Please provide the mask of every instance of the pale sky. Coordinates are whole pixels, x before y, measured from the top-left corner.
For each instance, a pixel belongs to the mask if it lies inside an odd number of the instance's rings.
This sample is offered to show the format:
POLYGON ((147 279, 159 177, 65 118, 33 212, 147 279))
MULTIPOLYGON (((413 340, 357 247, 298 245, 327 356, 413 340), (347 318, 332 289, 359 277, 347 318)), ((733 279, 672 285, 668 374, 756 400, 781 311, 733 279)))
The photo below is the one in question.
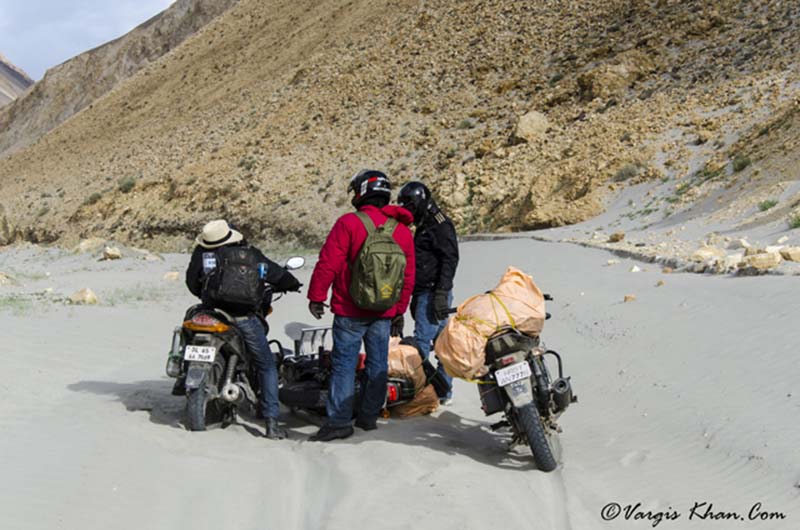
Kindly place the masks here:
POLYGON ((24 70, 35 80, 39 80, 47 69, 81 53, 123 35, 141 23, 162 11, 171 4, 174 0, 0 0, 0 52, 14 64, 24 70))

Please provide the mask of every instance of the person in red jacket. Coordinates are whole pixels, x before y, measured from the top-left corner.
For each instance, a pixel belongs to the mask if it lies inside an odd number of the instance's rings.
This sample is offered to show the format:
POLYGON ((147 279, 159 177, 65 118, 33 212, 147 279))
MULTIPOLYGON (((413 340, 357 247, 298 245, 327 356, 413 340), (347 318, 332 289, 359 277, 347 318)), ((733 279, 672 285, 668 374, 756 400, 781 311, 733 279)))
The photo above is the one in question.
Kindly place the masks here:
POLYGON ((310 440, 324 442, 353 435, 352 417, 354 408, 355 377, 362 340, 366 351, 366 380, 363 385, 355 425, 366 431, 376 429, 378 416, 385 400, 388 368, 388 344, 391 331, 402 334, 403 316, 408 307, 415 282, 415 259, 413 235, 408 227, 413 221, 412 214, 400 206, 389 206, 391 195, 391 184, 387 176, 380 171, 364 170, 352 177, 348 191, 353 193, 352 204, 358 212, 365 212, 376 226, 382 226, 390 216, 399 222, 392 235, 406 256, 403 288, 396 306, 382 313, 371 312, 358 307, 350 296, 351 267, 367 237, 367 229, 356 213, 345 214, 336 221, 321 250, 308 288, 309 310, 316 319, 323 317, 328 291, 332 288, 330 309, 334 315, 333 328, 332 372, 327 407, 327 421, 310 440))

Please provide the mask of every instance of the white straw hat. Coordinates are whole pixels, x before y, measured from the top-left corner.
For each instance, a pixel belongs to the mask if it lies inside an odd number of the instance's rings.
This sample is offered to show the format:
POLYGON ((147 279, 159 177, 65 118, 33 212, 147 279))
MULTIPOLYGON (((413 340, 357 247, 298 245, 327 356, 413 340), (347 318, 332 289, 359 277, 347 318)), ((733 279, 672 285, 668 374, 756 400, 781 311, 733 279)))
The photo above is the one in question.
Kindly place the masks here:
POLYGON ((238 242, 243 240, 243 235, 239 232, 230 228, 226 220, 215 220, 208 223, 203 227, 202 232, 195 240, 198 245, 207 249, 212 249, 220 247, 227 244, 238 242))

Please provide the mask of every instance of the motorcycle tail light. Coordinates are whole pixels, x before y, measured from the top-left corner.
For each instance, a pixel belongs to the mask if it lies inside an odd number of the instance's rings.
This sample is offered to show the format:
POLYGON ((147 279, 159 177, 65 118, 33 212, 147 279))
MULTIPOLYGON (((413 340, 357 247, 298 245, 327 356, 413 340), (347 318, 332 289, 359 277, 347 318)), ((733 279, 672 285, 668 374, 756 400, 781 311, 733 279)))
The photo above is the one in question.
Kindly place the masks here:
POLYGON ((190 330, 200 332, 221 333, 229 330, 231 327, 210 316, 203 314, 199 314, 194 316, 191 320, 188 320, 183 323, 183 327, 190 330))
POLYGON ((388 388, 388 394, 387 399, 389 402, 393 402, 398 400, 398 390, 396 386, 394 385, 389 385, 388 388))
POLYGON ((499 362, 501 366, 507 366, 515 362, 516 360, 517 359, 513 356, 507 356, 500 359, 499 358, 499 362))

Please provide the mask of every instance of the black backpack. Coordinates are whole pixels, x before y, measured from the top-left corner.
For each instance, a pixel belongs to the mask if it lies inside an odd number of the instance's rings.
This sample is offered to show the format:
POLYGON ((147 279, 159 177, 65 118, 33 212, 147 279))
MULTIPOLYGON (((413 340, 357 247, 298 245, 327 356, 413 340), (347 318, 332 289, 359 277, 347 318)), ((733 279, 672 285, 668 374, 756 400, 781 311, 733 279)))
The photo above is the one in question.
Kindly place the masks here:
POLYGON ((206 275, 203 281, 203 300, 213 304, 231 304, 250 307, 254 309, 258 308, 262 302, 265 294, 265 284, 260 275, 259 268, 261 258, 257 250, 249 246, 225 246, 216 250, 216 267, 206 275))

